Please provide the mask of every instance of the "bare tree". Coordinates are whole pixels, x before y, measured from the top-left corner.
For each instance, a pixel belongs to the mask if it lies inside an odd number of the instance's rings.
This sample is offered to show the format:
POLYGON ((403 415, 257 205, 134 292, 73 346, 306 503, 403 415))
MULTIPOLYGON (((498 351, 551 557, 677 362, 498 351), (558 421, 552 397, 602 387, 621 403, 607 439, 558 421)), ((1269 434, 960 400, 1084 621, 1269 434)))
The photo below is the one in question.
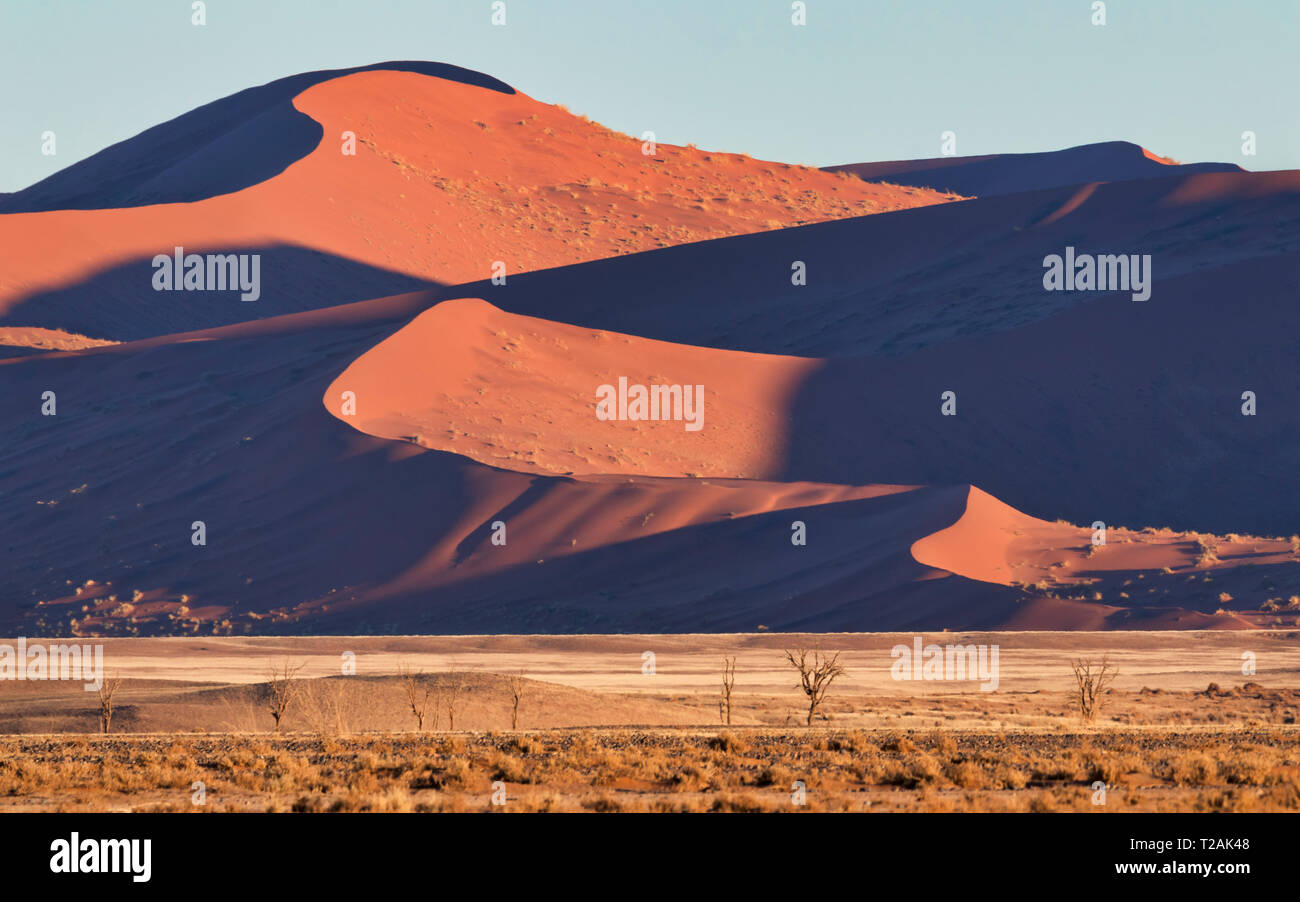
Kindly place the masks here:
POLYGON ((519 707, 526 690, 527 681, 524 675, 524 671, 520 670, 517 674, 512 674, 507 677, 508 686, 512 697, 511 730, 518 730, 518 721, 519 707))
POLYGON ((114 711, 114 697, 121 685, 122 679, 119 675, 104 680, 98 690, 99 705, 100 703, 99 717, 101 732, 105 734, 109 734, 111 727, 111 722, 114 711))
POLYGON ((1118 667, 1108 662, 1108 656, 1104 656, 1100 662, 1089 659, 1075 659, 1071 663, 1076 680, 1078 693, 1077 699, 1080 715, 1087 721, 1093 721, 1103 705, 1105 697, 1109 694, 1111 685, 1118 674, 1118 667))
POLYGON ((465 687, 465 678, 463 673, 448 674, 443 695, 448 717, 448 730, 455 730, 455 718, 460 702, 460 697, 465 687))
POLYGON ((295 677, 304 668, 303 664, 292 665, 287 657, 279 667, 273 664, 267 668, 267 696, 270 712, 274 720, 274 732, 279 733, 282 719, 297 696, 297 688, 294 684, 295 677))
POLYGON ((720 718, 727 725, 731 725, 732 706, 731 697, 735 682, 735 657, 724 657, 724 666, 723 679, 719 704, 720 718))
POLYGON ((412 673, 410 668, 403 662, 399 667, 399 671, 410 707, 417 721, 417 730, 422 731, 432 689, 423 678, 423 672, 412 673))
POLYGON ((833 680, 844 673, 844 667, 838 663, 839 652, 827 656, 819 649, 810 650, 801 646, 793 650, 786 649, 786 657, 790 664, 799 671, 801 679, 801 687, 809 702, 806 724, 811 727, 817 709, 824 699, 833 680))

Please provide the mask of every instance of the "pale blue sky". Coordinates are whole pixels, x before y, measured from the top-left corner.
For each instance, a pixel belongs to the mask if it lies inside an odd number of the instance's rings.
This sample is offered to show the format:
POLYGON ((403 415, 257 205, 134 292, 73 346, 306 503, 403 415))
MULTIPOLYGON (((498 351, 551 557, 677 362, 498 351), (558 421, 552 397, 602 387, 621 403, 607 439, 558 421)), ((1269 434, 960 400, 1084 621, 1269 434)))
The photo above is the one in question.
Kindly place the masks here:
POLYGON ((1105 27, 1090 25, 1091 0, 807 0, 807 26, 790 25, 790 0, 507 0, 507 26, 491 26, 491 0, 208 0, 206 27, 190 25, 190 0, 3 0, 0 11, 0 191, 14 191, 107 146, 211 100, 292 73, 399 59, 439 60, 486 72, 539 99, 561 104, 626 133, 654 130, 659 140, 813 165, 937 156, 942 131, 956 131, 958 155, 1049 150, 1101 140, 1127 139, 1183 161, 1227 161, 1253 169, 1300 168, 1300 118, 1295 115, 1300 19, 1298 0, 1109 0, 1105 27), (1242 157, 1240 134, 1247 129, 1258 134, 1258 156, 1242 157), (57 133, 57 157, 40 155, 40 134, 47 129, 57 133))

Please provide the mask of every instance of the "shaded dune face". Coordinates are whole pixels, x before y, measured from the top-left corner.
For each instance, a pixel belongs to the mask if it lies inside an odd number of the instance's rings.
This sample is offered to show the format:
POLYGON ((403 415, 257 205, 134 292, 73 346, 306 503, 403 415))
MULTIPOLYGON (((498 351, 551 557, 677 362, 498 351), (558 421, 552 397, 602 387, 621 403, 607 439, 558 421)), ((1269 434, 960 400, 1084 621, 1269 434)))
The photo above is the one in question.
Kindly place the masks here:
POLYGON ((982 197, 1099 181, 1120 181, 1214 172, 1242 172, 1241 166, 1224 163, 1181 164, 1130 142, 1112 141, 1041 153, 999 154, 965 157, 953 156, 930 159, 850 164, 828 167, 826 171, 847 172, 865 180, 938 188, 982 197))
POLYGON ((8 200, 0 238, 12 252, 0 281, 0 522, 10 523, 0 619, 13 633, 488 632, 1198 628, 1289 626, 1294 614, 1260 612, 1262 601, 1300 595, 1298 547, 1287 539, 1115 527, 1114 523, 1290 533, 1292 514, 1276 501, 1300 491, 1290 449, 1300 440, 1294 350, 1300 175, 1182 167, 1127 144, 956 163, 987 198, 865 180, 869 176, 929 178, 927 160, 844 174, 660 144, 655 149, 483 76, 421 64, 386 64, 275 82, 162 126, 166 147, 130 140, 8 200), (1121 295, 1045 295, 1038 261, 1068 245, 1157 255, 1153 300, 1137 305, 1121 295), (189 251, 261 252, 267 277, 262 300, 152 293, 150 258, 181 244, 189 251), (699 422, 598 417, 601 386, 695 387, 699 422), (1244 421, 1236 412, 1242 387, 1267 386, 1269 416, 1244 421), (206 165, 255 139, 266 153, 239 171, 206 165), (44 391, 59 393, 59 417, 34 416, 44 391), (958 416, 940 416, 943 390, 958 390, 958 416), (193 521, 206 523, 208 544, 190 543, 193 521), (807 264, 808 284, 791 281, 792 260, 807 264), (1106 519, 1104 544, 1083 524, 1106 519))

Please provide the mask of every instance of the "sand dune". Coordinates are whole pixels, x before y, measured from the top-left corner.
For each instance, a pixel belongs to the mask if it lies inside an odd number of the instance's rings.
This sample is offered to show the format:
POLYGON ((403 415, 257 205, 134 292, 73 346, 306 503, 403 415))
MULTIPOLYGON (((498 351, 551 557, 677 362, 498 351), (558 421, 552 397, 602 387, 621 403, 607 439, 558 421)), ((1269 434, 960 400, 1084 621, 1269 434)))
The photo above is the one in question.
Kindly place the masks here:
POLYGON ((1028 192, 704 242, 522 275, 503 292, 482 281, 430 294, 438 298, 480 296, 509 311, 662 340, 747 351, 821 357, 898 356, 933 345, 1021 327, 1077 306, 1104 300, 1104 292, 1044 292, 1042 259, 1072 246, 1096 252, 1152 253, 1156 285, 1179 275, 1200 275, 1233 263, 1251 261, 1266 266, 1298 249, 1286 236, 1300 225, 1300 171, 1257 173, 1214 173, 1028 192), (808 285, 793 286, 788 276, 791 259, 807 263, 808 285), (588 279, 599 282, 602 292, 585 290, 588 279))
POLYGON ((499 263, 507 278, 526 271, 710 238, 943 202, 954 197, 920 189, 876 185, 810 168, 662 144, 648 157, 640 141, 461 69, 441 77, 410 69, 411 64, 388 64, 367 70, 303 75, 220 101, 217 119, 185 117, 137 137, 9 199, 9 209, 43 209, 0 216, 0 241, 11 252, 0 285, 0 325, 67 330, 100 339, 126 340, 228 324, 409 290, 421 284, 452 284, 490 277, 499 263), (192 253, 261 253, 270 283, 256 303, 237 303, 229 292, 155 293, 151 287, 154 255, 171 254, 177 245, 192 253), (85 209, 155 197, 191 201, 85 209), (127 172, 105 186, 99 201, 91 190, 97 180, 122 169, 127 172), (348 296, 333 299, 329 283, 346 278, 348 296), (343 154, 345 131, 355 135, 355 155, 343 154), (232 173, 247 144, 254 161, 232 173), (205 164, 214 155, 226 162, 217 168, 205 164))
POLYGON ((344 391, 357 396, 357 414, 343 419, 370 434, 460 454, 487 464, 528 473, 574 475, 629 473, 653 476, 763 477, 780 471, 786 442, 787 408, 797 387, 817 365, 818 361, 697 348, 508 314, 477 298, 441 302, 351 364, 325 392, 325 405, 338 415, 344 391), (616 388, 620 378, 639 386, 685 386, 694 402, 689 412, 682 396, 664 397, 665 415, 678 418, 604 421, 596 417, 597 390, 602 384, 616 388))
MULTIPOLYGON (((670 345, 502 313, 482 301, 466 299, 439 304, 353 363, 326 391, 324 404, 337 413, 342 391, 356 392, 359 414, 340 418, 365 432, 459 454, 510 470, 538 474, 648 473, 662 476, 797 477, 810 449, 820 448, 838 476, 850 481, 912 462, 912 473, 941 471, 941 458, 979 462, 969 469, 1038 499, 1053 497, 1052 488, 1037 482, 1030 493, 1019 458, 1002 448, 1009 424, 1000 416, 944 437, 920 421, 935 417, 933 406, 897 387, 923 384, 935 358, 953 364, 969 353, 978 356, 960 367, 990 384, 1006 384, 1010 377, 999 368, 1029 360, 1029 345, 1059 349, 1065 338, 1040 341, 1034 333, 1109 334, 1115 329, 1099 314, 1048 321, 1031 330, 990 337, 988 355, 979 354, 979 343, 929 351, 918 359, 826 362, 670 345), (707 388, 708 434, 696 438, 675 421, 610 423, 595 418, 592 390, 616 371, 649 381, 698 381, 707 388), (879 415, 863 419, 873 426, 862 436, 837 413, 845 409, 872 411, 870 385, 889 386, 888 430, 882 434, 879 415), (806 434, 782 429, 806 416, 786 409, 794 402, 827 412, 806 434), (898 460, 885 464, 880 456, 892 434, 911 437, 897 445, 898 460), (917 456, 932 454, 925 466, 914 467, 917 456)), ((1142 591, 1165 605, 1234 594, 1251 576, 1224 573, 1244 564, 1263 566, 1274 595, 1252 585, 1250 599, 1288 598, 1295 584, 1296 549, 1285 539, 1206 540, 1234 551, 1203 564, 1196 533, 1143 533, 1110 525, 1111 544, 1093 549, 1090 530, 1029 517, 973 487, 963 513, 948 527, 917 539, 910 551, 918 563, 986 583, 1027 586, 1089 600, 1132 598, 1125 588, 1144 569, 1142 591)), ((1154 416, 1142 399, 1126 400, 1118 385, 1108 393, 1107 414, 1097 411, 1098 427, 1108 432, 1154 416)), ((1078 482, 1090 489, 1094 511, 1112 499, 1084 474, 1078 482)), ((1107 479, 1108 491, 1138 491, 1114 475, 1107 479)), ((1135 466, 1133 473, 1151 489, 1152 474, 1135 466)), ((1169 414, 1185 421, 1196 412, 1176 407, 1169 414)), ((1016 441, 1030 447, 1042 440, 1036 432, 1016 441)), ((1126 380, 1122 354, 1114 378, 1126 380)), ((1150 348, 1155 330, 1135 344, 1150 348)), ((1058 445, 1050 455, 1059 460, 1069 451, 1058 445)), ((1185 318, 1190 310, 1184 300, 1176 315, 1185 318)), ((1212 381, 1223 377, 1213 369, 1205 375, 1212 381)), ((1193 346, 1180 329, 1181 347, 1193 346)))
POLYGON ((1300 173, 1221 172, 1173 165, 1131 146, 994 163, 1026 179, 1012 192, 946 204, 959 196, 663 144, 648 158, 639 142, 478 75, 414 63, 273 82, 123 144, 1 202, 0 238, 15 252, 0 284, 0 334, 13 355, 0 361, 0 520, 8 524, 0 626, 16 633, 147 634, 991 629, 1233 628, 1295 624, 1300 614, 1300 547, 1285 537, 1296 530, 1286 499, 1300 488, 1290 452, 1300 439, 1293 341, 1300 257, 1287 229, 1300 223, 1300 173), (222 292, 163 294, 149 290, 151 256, 181 243, 189 250, 264 252, 269 280, 256 304, 222 292), (1125 293, 1044 292, 1041 260, 1067 246, 1154 256, 1151 300, 1135 305, 1125 293), (597 392, 618 384, 703 386, 702 417, 652 421, 597 418, 597 392), (246 169, 209 165, 263 143, 246 169), (1260 416, 1240 416, 1241 391, 1258 392, 1260 416), (958 392, 958 416, 940 415, 942 391, 958 392), (58 394, 57 417, 38 414, 46 391, 58 394), (342 132, 356 132, 357 156, 339 153, 342 132), (1108 523, 1106 545, 1092 545, 1095 519, 1108 523), (495 261, 505 263, 506 285, 488 280, 495 261), (790 280, 794 262, 807 265, 807 285, 790 280))
POLYGON ((1166 177, 1170 175, 1210 172, 1239 172, 1242 167, 1225 163, 1181 164, 1129 142, 1114 141, 1085 145, 1052 152, 941 157, 928 159, 849 164, 827 167, 827 171, 851 173, 867 181, 924 187, 981 197, 1078 184, 1166 177))
MULTIPOLYGON (((618 472, 679 476, 696 474, 841 484, 976 484, 1015 507, 1053 519, 1263 535, 1291 535, 1295 527, 1288 511, 1270 502, 1276 492, 1300 491, 1289 450, 1300 437, 1295 407, 1275 402, 1300 394, 1289 356, 1290 337, 1300 325, 1286 299, 1293 292, 1300 266, 1290 254, 1237 262, 1197 274, 1155 278, 1153 300, 1140 305, 1113 293, 1073 300, 1056 315, 1042 318, 1043 292, 1000 304, 1001 328, 985 334, 923 304, 890 315, 911 317, 913 334, 935 322, 954 334, 910 353, 817 359, 690 348, 500 313, 470 327, 451 313, 470 302, 441 304, 352 366, 346 379, 329 387, 327 404, 336 411, 342 390, 359 391, 357 427, 385 438, 406 439, 520 472, 558 474, 618 472), (679 421, 602 423, 594 417, 595 390, 620 376, 643 381, 704 384, 706 429, 692 434, 679 421), (1271 398, 1267 417, 1242 417, 1241 394, 1249 389, 1271 398), (1149 466, 1150 449, 1164 445, 1180 456, 1178 465, 1149 466), (957 391, 958 416, 940 416, 940 395, 957 391), (1223 297, 1239 295, 1232 316, 1222 317, 1223 297)), ((608 287, 630 286, 644 269, 637 266, 602 281, 608 287)), ((695 286, 695 302, 722 291, 724 282, 695 286)), ((571 299, 540 291, 565 313, 571 299)))
POLYGON ((1047 524, 1024 515, 975 487, 971 487, 964 513, 954 524, 913 543, 911 554, 921 563, 981 581, 1010 585, 1015 571, 1009 557, 1010 538, 1014 532, 1030 525, 1043 526, 1047 524))
POLYGON ((491 76, 448 64, 418 61, 395 61, 354 68, 303 73, 248 89, 204 105, 90 156, 21 191, 0 195, 0 212, 9 213, 80 209, 99 209, 193 202, 241 190, 274 176, 314 150, 324 135, 319 123, 295 109, 292 99, 315 84, 360 72, 377 71, 409 72, 511 94, 515 90, 491 76))
POLYGON ((909 542, 960 514, 944 494, 925 493, 912 503, 906 488, 624 477, 538 478, 482 466, 465 458, 360 434, 325 411, 320 392, 348 362, 393 329, 394 299, 173 338, 2 362, 15 392, 2 400, 6 422, 18 422, 38 386, 55 386, 61 400, 60 416, 19 432, 0 457, 0 502, 25 529, 9 538, 8 583, 23 590, 6 596, 5 620, 17 630, 143 632, 339 630, 372 631, 520 629, 549 622, 568 630, 594 625, 616 630, 623 624, 748 623, 759 615, 774 620, 869 622, 870 613, 837 589, 797 610, 784 601, 802 586, 839 584, 861 568, 919 569, 905 552, 909 542), (824 539, 804 550, 790 545, 791 522, 816 510, 824 539), (769 546, 807 555, 753 563, 754 549, 769 546), (490 526, 499 518, 509 522, 509 543, 495 547, 490 526), (207 545, 190 544, 194 519, 206 523, 207 545), (59 464, 33 472, 20 463, 37 457, 59 464), (713 596, 715 611, 700 610, 701 596, 713 596), (743 570, 746 584, 723 590, 743 570))
MULTIPOLYGON (((1119 554, 1120 539, 1068 572, 1052 566, 1061 558, 1087 556, 1088 531, 1020 517, 991 501, 1001 520, 969 509, 970 489, 613 475, 541 476, 484 466, 463 456, 359 433, 323 405, 321 385, 335 385, 353 360, 378 349, 419 295, 177 337, 0 363, 17 391, 4 402, 10 423, 39 385, 60 387, 66 422, 28 430, 0 457, 0 501, 26 528, 9 539, 11 585, 25 587, 5 611, 14 631, 223 632, 595 631, 757 628, 960 628, 1003 625, 1132 625, 1132 611, 1152 605, 1176 618, 1187 605, 1258 609, 1260 576, 1277 584, 1269 596, 1285 599, 1294 557, 1285 543, 1271 543, 1198 569, 1188 556, 1195 539, 1173 535, 1143 540, 1119 554), (967 559, 966 541, 946 542, 955 523, 968 531, 1001 532, 1001 557, 1013 566, 1009 578, 967 559), (1157 597, 1119 597, 1139 576, 1162 589, 1157 597), (35 457, 60 461, 58 468, 26 473, 18 461, 35 457), (190 520, 205 520, 208 545, 190 545, 190 520), (789 541, 796 519, 809 531, 806 547, 789 541), (1029 525, 1025 551, 1004 533, 1029 525), (492 543, 495 522, 508 524, 507 545, 492 543), (1044 606, 1037 619, 1027 614, 1029 599, 1044 606), (51 573, 51 553, 65 564, 51 573)), ((490 309, 479 302, 461 311, 484 319, 490 309)), ((375 397, 363 389, 358 410, 375 397)))

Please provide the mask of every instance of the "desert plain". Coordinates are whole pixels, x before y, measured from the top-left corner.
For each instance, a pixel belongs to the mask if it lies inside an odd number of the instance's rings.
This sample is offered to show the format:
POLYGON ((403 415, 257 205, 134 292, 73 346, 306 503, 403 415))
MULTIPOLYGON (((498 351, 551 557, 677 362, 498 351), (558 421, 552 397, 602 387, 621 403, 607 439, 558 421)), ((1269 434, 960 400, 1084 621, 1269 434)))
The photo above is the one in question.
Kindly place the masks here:
POLYGON ((0 693, 0 810, 259 811, 1047 811, 1293 810, 1300 805, 1300 644, 1294 631, 920 633, 926 645, 998 647, 998 687, 985 692, 976 681, 894 679, 892 649, 912 646, 918 634, 740 634, 587 636, 309 637, 103 639, 105 680, 121 677, 109 733, 101 734, 99 696, 70 681, 5 682, 0 693), (833 681, 809 728, 806 697, 784 650, 802 647, 838 655, 845 672, 833 681), (1117 667, 1116 679, 1093 720, 1080 716, 1072 661, 1104 659, 1117 667), (268 677, 288 664, 292 694, 278 732, 270 712, 268 677), (720 707, 723 660, 735 661, 730 725, 720 707), (417 725, 408 676, 425 718, 417 725), (1242 674, 1247 655, 1256 672, 1242 674))

